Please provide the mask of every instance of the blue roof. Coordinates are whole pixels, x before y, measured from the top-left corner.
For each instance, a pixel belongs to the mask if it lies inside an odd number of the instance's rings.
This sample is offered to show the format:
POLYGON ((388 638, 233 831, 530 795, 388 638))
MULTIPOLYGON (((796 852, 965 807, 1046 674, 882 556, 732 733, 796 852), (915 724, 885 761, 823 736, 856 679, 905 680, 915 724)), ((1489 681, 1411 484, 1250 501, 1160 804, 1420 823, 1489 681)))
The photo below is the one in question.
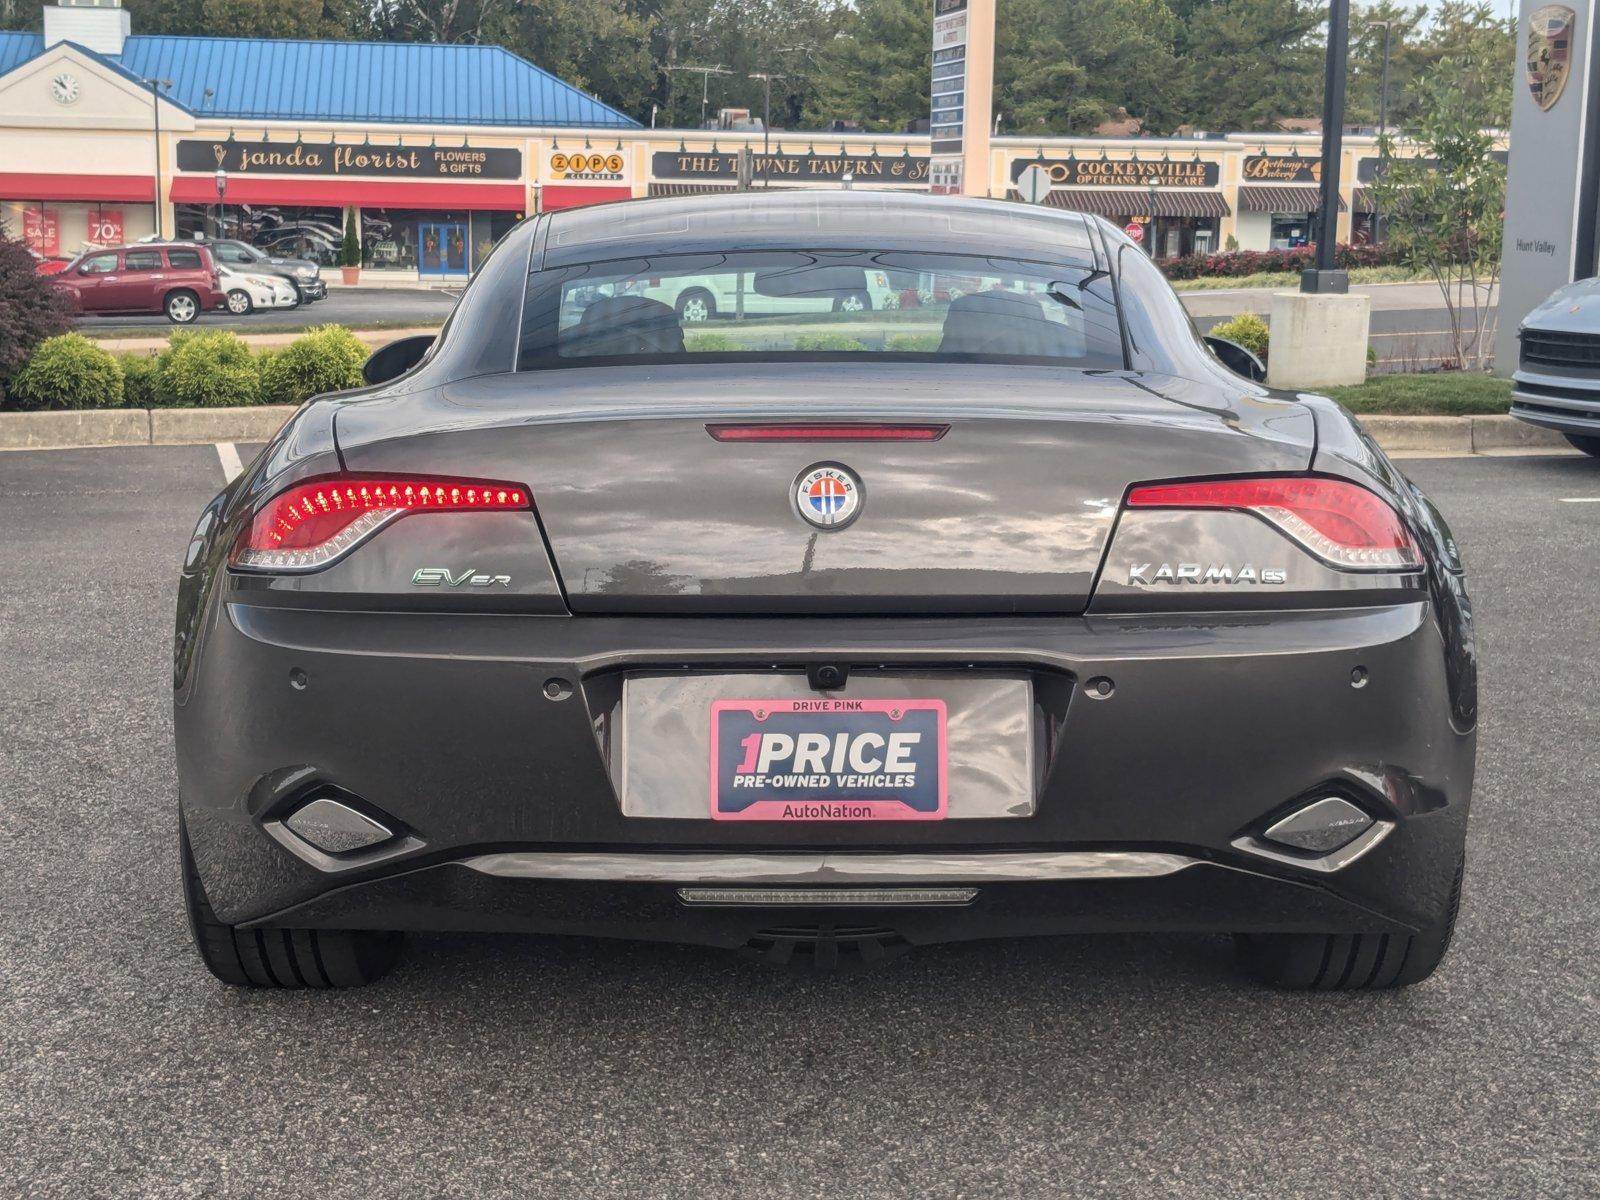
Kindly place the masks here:
MULTIPOLYGON (((173 80, 169 97, 198 116, 230 119, 531 126, 637 127, 638 122, 499 46, 271 40, 165 36, 128 37, 120 57, 105 60, 139 77, 173 80)), ((39 34, 0 33, 0 75, 43 52, 43 39, 39 34)))

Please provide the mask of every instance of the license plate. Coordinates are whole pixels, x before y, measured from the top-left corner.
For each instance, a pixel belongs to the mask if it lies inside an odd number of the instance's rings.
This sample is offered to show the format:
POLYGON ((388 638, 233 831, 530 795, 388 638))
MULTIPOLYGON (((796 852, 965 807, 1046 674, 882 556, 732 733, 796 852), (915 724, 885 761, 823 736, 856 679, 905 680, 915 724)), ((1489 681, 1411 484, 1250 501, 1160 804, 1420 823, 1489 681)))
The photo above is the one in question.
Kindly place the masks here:
POLYGON ((947 809, 946 707, 942 699, 807 699, 717 700, 711 704, 711 816, 720 820, 813 821, 943 820, 947 809))

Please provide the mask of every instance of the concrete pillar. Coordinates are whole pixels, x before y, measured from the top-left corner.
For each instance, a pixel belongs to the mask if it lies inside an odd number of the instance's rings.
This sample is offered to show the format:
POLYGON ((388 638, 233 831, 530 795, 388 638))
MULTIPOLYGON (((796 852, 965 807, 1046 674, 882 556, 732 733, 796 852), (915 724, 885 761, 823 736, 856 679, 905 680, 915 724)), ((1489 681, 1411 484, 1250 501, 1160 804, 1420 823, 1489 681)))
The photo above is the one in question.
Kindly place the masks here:
POLYGON ((1367 295, 1283 291, 1272 294, 1269 312, 1270 336, 1267 382, 1271 387, 1306 390, 1362 383, 1365 379, 1371 302, 1367 295))

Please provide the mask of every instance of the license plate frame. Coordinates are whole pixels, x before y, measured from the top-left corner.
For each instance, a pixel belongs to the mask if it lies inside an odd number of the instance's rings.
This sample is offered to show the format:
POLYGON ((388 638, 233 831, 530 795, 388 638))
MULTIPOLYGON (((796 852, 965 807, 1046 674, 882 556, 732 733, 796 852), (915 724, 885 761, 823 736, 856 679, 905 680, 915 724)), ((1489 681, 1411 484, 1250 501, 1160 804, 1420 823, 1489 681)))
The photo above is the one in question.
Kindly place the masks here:
POLYGON ((784 823, 893 822, 943 820, 948 816, 948 712, 943 698, 766 697, 757 699, 716 699, 710 706, 710 817, 720 821, 772 821, 784 823), (786 764, 796 769, 786 772, 759 769, 786 764), (924 738, 933 733, 931 750, 924 738))

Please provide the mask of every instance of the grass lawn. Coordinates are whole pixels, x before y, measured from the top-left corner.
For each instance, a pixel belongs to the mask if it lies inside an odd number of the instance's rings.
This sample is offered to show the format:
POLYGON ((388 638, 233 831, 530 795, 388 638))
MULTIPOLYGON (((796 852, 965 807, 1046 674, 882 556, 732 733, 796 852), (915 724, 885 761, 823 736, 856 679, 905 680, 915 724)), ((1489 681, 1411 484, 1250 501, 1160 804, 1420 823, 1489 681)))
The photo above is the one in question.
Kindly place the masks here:
MULTIPOLYGON (((1172 281, 1173 288, 1178 291, 1228 290, 1246 288, 1298 289, 1300 275, 1296 272, 1263 272, 1245 276, 1204 278, 1172 281)), ((1362 284, 1410 282, 1431 280, 1431 276, 1423 275, 1401 266, 1356 267, 1349 272, 1351 284, 1362 284)))
POLYGON ((1357 414, 1416 415, 1466 415, 1503 414, 1509 411, 1511 388, 1510 381, 1482 374, 1461 372, 1375 376, 1361 385, 1329 389, 1327 393, 1357 414))

